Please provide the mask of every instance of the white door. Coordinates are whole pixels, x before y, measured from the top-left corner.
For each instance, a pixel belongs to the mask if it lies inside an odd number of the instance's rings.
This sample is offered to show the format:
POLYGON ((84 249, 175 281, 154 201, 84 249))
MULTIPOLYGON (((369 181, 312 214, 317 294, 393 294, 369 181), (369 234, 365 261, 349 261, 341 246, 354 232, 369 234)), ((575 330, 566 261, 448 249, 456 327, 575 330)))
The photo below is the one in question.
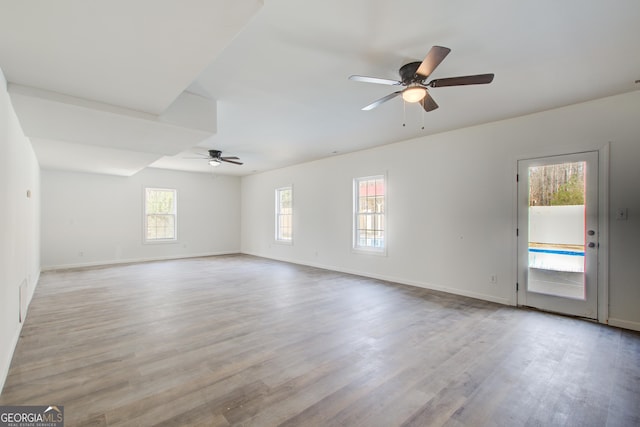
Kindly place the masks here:
POLYGON ((518 305, 526 306, 559 313, 597 319, 598 208, 598 151, 523 160, 518 161, 518 305))

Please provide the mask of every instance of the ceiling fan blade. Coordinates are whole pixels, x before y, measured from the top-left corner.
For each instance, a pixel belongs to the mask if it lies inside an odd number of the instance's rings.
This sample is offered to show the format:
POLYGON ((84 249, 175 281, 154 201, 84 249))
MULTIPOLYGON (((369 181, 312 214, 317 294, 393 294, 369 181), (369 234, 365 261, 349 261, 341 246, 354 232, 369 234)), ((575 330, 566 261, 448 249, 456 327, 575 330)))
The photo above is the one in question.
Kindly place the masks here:
POLYGON ((445 47, 439 46, 433 46, 428 53, 423 61, 415 72, 426 79, 444 59, 449 53, 450 53, 451 49, 445 47))
POLYGON ((464 85, 487 84, 493 82, 494 74, 490 74, 486 74, 466 76, 448 78, 438 79, 432 80, 427 86, 434 87, 459 86, 464 85))
POLYGON ((439 107, 438 105, 428 92, 427 92, 421 103, 425 111, 428 112, 432 111, 438 108, 439 107))
POLYGON ((368 105, 362 108, 363 111, 368 111, 373 109, 385 102, 396 97, 402 93, 402 91, 398 91, 379 99, 368 105))
POLYGON ((363 76, 355 75, 349 76, 349 80, 357 81, 362 82, 379 84, 390 85, 399 85, 403 84, 399 81, 392 80, 380 78, 363 76))
POLYGON ((218 159, 224 162, 231 163, 239 165, 243 165, 243 163, 242 162, 238 162, 233 160, 229 160, 229 158, 227 157, 218 159))
POLYGON ((239 157, 235 156, 224 156, 226 157, 221 157, 221 159, 232 159, 239 160, 239 157))

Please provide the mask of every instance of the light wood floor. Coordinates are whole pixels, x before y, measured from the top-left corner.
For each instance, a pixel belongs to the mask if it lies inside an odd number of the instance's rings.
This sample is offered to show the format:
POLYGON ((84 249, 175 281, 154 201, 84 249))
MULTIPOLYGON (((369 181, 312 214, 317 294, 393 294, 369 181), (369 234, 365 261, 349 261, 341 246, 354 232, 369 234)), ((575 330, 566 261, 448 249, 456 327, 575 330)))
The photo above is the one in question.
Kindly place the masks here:
POLYGON ((239 255, 43 273, 20 338, 0 404, 64 405, 67 426, 235 425, 258 426, 440 426, 640 426, 640 334, 587 322, 333 272, 239 255))

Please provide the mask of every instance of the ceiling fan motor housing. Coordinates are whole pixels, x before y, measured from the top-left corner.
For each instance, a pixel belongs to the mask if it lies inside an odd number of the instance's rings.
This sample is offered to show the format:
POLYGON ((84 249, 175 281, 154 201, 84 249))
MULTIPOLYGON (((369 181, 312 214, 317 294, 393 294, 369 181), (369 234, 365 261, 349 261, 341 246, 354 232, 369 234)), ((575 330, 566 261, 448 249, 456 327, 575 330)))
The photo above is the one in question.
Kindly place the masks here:
POLYGON ((208 150, 209 154, 211 158, 218 158, 220 157, 222 152, 218 150, 208 150))
POLYGON ((429 76, 421 76, 416 73, 422 62, 412 62, 403 66, 399 69, 399 73, 401 78, 402 83, 406 86, 417 83, 421 83, 429 76))

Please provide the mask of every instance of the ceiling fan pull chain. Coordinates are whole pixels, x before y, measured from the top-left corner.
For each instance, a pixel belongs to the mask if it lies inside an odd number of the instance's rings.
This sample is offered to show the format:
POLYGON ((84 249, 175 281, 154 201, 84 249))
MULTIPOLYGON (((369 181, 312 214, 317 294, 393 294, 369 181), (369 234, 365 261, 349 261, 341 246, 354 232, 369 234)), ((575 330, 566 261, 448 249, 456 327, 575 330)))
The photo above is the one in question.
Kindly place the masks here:
POLYGON ((403 98, 403 127, 406 127, 406 102, 403 98))
POLYGON ((421 109, 422 113, 421 112, 422 116, 422 130, 424 130, 425 126, 424 128, 425 120, 425 110, 423 109, 421 109))

